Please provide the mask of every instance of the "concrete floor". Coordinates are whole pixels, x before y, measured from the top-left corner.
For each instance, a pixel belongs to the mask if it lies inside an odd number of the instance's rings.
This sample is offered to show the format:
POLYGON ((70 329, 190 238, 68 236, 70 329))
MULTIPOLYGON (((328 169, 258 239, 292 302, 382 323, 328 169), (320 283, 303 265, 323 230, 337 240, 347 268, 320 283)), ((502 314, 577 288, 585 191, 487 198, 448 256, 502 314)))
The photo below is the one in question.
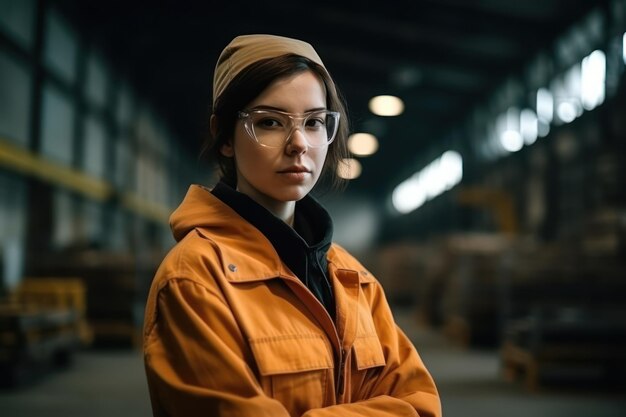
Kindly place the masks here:
MULTIPOLYGON (((538 393, 527 393, 520 384, 505 383, 500 378, 497 351, 467 351, 450 346, 440 335, 414 326, 409 314, 396 313, 398 322, 416 343, 424 361, 438 384, 446 417, 568 417, 581 415, 599 417, 626 417, 626 395, 622 392, 604 392, 600 389, 588 390, 542 390, 538 393)), ((51 373, 18 390, 0 390, 0 417, 139 417, 151 415, 141 355, 138 351, 116 351, 85 351, 77 354, 72 366, 67 369, 51 373)))

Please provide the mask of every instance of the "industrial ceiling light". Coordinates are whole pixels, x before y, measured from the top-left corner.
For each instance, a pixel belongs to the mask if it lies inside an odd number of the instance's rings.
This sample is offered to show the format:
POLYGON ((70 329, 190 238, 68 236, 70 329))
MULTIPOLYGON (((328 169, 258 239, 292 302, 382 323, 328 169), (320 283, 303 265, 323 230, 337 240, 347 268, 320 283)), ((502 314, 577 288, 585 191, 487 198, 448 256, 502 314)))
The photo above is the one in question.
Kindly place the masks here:
POLYGON ((585 110, 591 110, 603 103, 605 98, 606 78, 606 57, 603 51, 596 50, 582 60, 581 68, 581 101, 585 110))
POLYGON ((554 98, 552 94, 548 89, 544 88, 540 88, 537 92, 537 115, 540 120, 546 123, 551 123, 553 119, 554 105, 554 98))
POLYGON ((396 116, 402 114, 404 110, 404 103, 399 97, 388 95, 382 95, 371 98, 369 102, 369 108, 371 112, 377 115, 382 116, 396 116))
POLYGON ((408 213, 422 206, 425 202, 450 189, 460 182, 463 176, 463 163, 461 155, 455 151, 448 151, 419 171, 398 185, 392 193, 391 199, 394 207, 399 213, 404 214, 408 213))
POLYGON ((558 104, 557 110, 557 114, 560 120, 565 123, 569 123, 576 119, 576 113, 577 115, 575 104, 570 101, 563 101, 558 104))
POLYGON ((522 149, 524 142, 523 138, 519 132, 515 130, 507 130, 502 132, 500 136, 500 141, 502 146, 506 151, 511 152, 516 152, 522 149))
POLYGON ((520 114, 520 132, 526 145, 530 145, 534 143, 537 139, 538 135, 538 119, 535 113, 530 109, 523 109, 520 114))
POLYGON ((351 153, 355 155, 362 156, 368 156, 373 154, 377 151, 379 146, 377 138, 373 135, 369 133, 355 133, 348 138, 348 147, 351 153))

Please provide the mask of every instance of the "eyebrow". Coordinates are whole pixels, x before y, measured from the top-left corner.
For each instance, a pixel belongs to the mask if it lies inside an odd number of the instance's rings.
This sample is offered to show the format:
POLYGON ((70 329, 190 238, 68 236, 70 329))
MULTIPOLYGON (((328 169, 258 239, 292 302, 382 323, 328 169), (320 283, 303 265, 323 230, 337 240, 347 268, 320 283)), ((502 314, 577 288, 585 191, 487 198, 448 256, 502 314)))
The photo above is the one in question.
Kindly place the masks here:
MULTIPOLYGON (((270 110, 279 111, 287 113, 291 113, 286 110, 282 108, 268 105, 259 105, 248 109, 251 110, 270 110)), ((327 108, 325 107, 316 107, 318 108, 313 108, 305 110, 304 113, 307 113, 316 111, 327 110, 327 108)))

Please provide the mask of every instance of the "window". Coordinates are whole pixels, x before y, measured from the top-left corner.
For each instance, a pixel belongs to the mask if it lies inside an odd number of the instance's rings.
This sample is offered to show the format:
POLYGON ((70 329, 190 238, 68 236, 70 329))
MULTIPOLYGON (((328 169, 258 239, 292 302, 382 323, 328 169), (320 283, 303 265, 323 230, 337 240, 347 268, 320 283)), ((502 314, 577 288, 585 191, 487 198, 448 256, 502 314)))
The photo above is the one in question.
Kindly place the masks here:
POLYGON ((35 0, 21 0, 19 1, 0 1, 0 28, 19 44, 23 47, 28 50, 32 49, 34 37, 34 26, 35 4, 35 0))
POLYGON ((31 75, 26 66, 21 64, 11 56, 0 51, 0 109, 0 136, 4 139, 8 139, 24 146, 28 143, 29 133, 29 121, 31 97, 31 75))
POLYGON ((50 84, 45 84, 43 92, 42 128, 41 137, 42 141, 41 146, 41 153, 46 157, 69 166, 72 164, 72 147, 73 129, 75 114, 69 98, 56 88, 50 84))
POLYGON ((106 133, 100 120, 93 117, 89 117, 86 122, 85 129, 84 142, 85 146, 83 156, 82 167, 88 174, 101 179, 105 179, 106 161, 106 133))
POLYGON ((90 56, 88 62, 87 71, 86 94, 90 103, 102 109, 106 105, 107 83, 107 71, 103 60, 97 52, 90 53, 90 56))
POLYGON ((68 83, 73 83, 75 80, 78 49, 76 37, 73 31, 57 13, 53 11, 47 14, 44 53, 44 60, 47 66, 58 76, 68 83))

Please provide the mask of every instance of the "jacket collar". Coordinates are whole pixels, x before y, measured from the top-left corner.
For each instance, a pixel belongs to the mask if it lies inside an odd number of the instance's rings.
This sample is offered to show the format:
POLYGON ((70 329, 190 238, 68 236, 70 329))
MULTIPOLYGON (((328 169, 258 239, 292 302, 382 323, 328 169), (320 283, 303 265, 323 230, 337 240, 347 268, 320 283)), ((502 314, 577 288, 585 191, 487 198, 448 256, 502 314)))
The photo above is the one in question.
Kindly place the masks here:
MULTIPOLYGON (((212 194, 228 205, 242 217, 259 230, 273 245, 282 259, 290 266, 295 265, 301 258, 303 253, 315 252, 318 258, 325 260, 327 252, 332 242, 333 224, 328 212, 312 197, 308 195, 296 203, 294 227, 291 227, 248 196, 236 191, 224 182, 219 182, 212 191, 212 194)), ((299 271, 293 271, 300 276, 299 271)))
MULTIPOLYGON (((183 201, 170 217, 170 226, 176 240, 180 241, 193 232, 214 243, 222 263, 222 269, 227 279, 234 282, 249 282, 280 278, 296 278, 290 270, 285 267, 270 241, 255 227, 243 218, 234 210, 211 193, 207 188, 197 185, 191 185, 183 201), (235 236, 245 236, 244 240, 235 236)), ((337 278, 342 281, 352 273, 357 272, 361 283, 375 282, 374 278, 340 246, 331 244, 327 254, 328 262, 333 265, 337 278)))
POLYGON ((170 226, 176 240, 181 241, 194 232, 215 244, 216 249, 220 254, 224 270, 228 274, 234 268, 241 276, 274 277, 280 274, 288 274, 271 244, 259 230, 246 221, 230 207, 212 194, 208 189, 198 185, 191 185, 181 205, 170 216, 170 226), (244 263, 249 264, 255 260, 260 261, 252 268, 245 266, 241 259, 250 260, 244 263))
POLYGON ((328 311, 334 314, 335 308, 331 285, 328 276, 327 252, 332 242, 332 221, 326 210, 308 195, 295 203, 294 227, 290 226, 267 210, 247 195, 238 192, 223 182, 219 182, 213 190, 212 194, 231 207, 242 217, 258 229, 271 243, 283 262, 308 288, 325 307, 328 311))

